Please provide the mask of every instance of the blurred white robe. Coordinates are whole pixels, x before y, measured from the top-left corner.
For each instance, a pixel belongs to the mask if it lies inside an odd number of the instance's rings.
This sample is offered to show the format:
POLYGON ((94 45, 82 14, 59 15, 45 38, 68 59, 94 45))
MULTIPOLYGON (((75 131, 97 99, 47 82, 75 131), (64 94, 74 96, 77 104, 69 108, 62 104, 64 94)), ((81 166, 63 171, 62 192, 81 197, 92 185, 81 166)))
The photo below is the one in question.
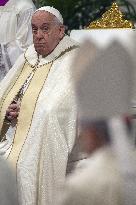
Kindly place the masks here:
POLYGON ((82 169, 77 169, 66 181, 64 192, 64 198, 60 200, 62 200, 62 204, 65 205, 123 205, 122 195, 121 184, 121 175, 120 177, 117 161, 111 149, 106 147, 101 149, 100 149, 93 154, 87 159, 80 163, 80 167, 82 167, 82 169))
POLYGON ((0 58, 0 82, 6 74, 13 65, 21 53, 23 53, 26 48, 32 43, 31 21, 31 18, 33 13, 35 9, 34 5, 31 0, 9 0, 5 6, 0 6, 0 58))
MULTIPOLYGON (((60 187, 60 184, 64 182, 65 178, 68 156, 72 149, 74 144, 76 134, 76 107, 74 94, 70 72, 71 65, 77 48, 77 44, 67 36, 65 36, 53 51, 52 53, 45 58, 40 58, 39 66, 48 64, 49 62, 53 62, 50 72, 37 101, 29 131, 19 154, 17 164, 17 179, 20 205, 38 205, 53 204, 55 199, 55 190, 60 187)), ((24 64, 25 63, 32 66, 36 64, 37 60, 37 54, 32 44, 28 49, 24 55, 21 55, 17 62, 9 72, 0 85, 0 99, 2 99, 8 89, 16 80, 20 74, 24 64)), ((12 128, 9 136, 6 137, 9 144, 12 148, 12 141, 14 144, 12 137, 12 128)), ((8 151, 5 143, 0 150, 1 154, 4 154, 8 151)))

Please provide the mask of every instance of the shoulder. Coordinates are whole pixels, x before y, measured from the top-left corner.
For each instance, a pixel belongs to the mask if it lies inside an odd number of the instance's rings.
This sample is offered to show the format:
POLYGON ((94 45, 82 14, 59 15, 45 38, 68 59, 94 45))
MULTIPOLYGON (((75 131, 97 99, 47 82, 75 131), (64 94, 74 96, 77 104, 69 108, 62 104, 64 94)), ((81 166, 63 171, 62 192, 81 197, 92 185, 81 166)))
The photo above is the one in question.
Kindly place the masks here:
POLYGON ((63 49, 63 52, 61 52, 65 55, 62 55, 62 58, 69 60, 73 60, 73 57, 74 59, 79 49, 79 44, 71 38, 70 37, 66 35, 62 41, 60 45, 61 45, 62 48, 60 49, 63 49))
POLYGON ((62 41, 61 44, 64 49, 65 47, 64 52, 64 54, 62 58, 67 62, 65 63, 67 63, 72 66, 73 65, 73 61, 74 62, 80 47, 78 42, 77 42, 70 37, 66 35, 62 41))

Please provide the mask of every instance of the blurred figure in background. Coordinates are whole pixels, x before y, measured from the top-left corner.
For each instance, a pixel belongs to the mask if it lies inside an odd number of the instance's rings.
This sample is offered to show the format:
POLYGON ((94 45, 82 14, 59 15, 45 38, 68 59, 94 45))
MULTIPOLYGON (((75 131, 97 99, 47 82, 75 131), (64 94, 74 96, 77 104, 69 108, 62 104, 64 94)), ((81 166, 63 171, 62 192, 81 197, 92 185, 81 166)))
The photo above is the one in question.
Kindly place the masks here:
POLYGON ((121 180, 118 168, 118 165, 116 161, 115 156, 111 149, 110 138, 107 131, 107 127, 106 122, 102 121, 101 122, 87 123, 89 125, 82 125, 82 131, 80 137, 84 152, 87 151, 88 155, 88 159, 83 160, 78 166, 74 173, 69 176, 66 182, 64 198, 64 202, 63 205, 103 205, 123 205, 122 200, 121 180), (105 136, 106 131, 107 133, 105 136))
POLYGON ((131 97, 132 79, 131 79, 133 68, 132 60, 124 48, 118 42, 113 42, 108 48, 101 50, 97 49, 94 45, 87 42, 81 49, 76 59, 73 74, 74 83, 77 96, 78 112, 79 116, 78 123, 78 131, 80 138, 82 148, 84 152, 87 152, 89 158, 83 161, 78 165, 78 169, 72 174, 68 178, 65 185, 64 198, 60 199, 63 205, 130 205, 135 205, 136 197, 135 198, 136 182, 136 160, 133 154, 133 147, 128 138, 131 134, 130 129, 131 128, 129 120, 120 116, 129 115, 130 101, 131 97))
POLYGON ((1 0, 0 3, 0 82, 6 74, 13 65, 21 53, 23 53, 26 48, 32 43, 31 21, 31 18, 33 13, 35 9, 35 7, 32 1, 33 0, 1 0))

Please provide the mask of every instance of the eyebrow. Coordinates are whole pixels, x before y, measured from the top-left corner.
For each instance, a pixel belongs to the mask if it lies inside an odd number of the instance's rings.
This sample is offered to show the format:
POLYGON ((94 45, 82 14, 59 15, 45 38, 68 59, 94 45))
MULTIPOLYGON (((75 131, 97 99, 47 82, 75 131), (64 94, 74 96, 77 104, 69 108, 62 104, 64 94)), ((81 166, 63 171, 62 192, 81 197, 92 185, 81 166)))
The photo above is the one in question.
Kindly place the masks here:
MULTIPOLYGON (((40 27, 51 25, 49 24, 53 22, 54 21, 49 21, 51 22, 43 23, 40 27)), ((36 25, 32 23, 32 27, 38 27, 36 25)))

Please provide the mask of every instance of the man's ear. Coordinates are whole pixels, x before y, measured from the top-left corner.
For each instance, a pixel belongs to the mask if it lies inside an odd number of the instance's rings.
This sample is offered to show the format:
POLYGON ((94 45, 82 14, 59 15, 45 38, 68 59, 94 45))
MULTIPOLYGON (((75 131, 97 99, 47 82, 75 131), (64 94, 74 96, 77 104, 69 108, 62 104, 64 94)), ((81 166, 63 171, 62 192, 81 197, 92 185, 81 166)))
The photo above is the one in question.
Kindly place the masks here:
POLYGON ((64 25, 60 25, 60 39, 62 39, 65 34, 65 26, 64 25))

